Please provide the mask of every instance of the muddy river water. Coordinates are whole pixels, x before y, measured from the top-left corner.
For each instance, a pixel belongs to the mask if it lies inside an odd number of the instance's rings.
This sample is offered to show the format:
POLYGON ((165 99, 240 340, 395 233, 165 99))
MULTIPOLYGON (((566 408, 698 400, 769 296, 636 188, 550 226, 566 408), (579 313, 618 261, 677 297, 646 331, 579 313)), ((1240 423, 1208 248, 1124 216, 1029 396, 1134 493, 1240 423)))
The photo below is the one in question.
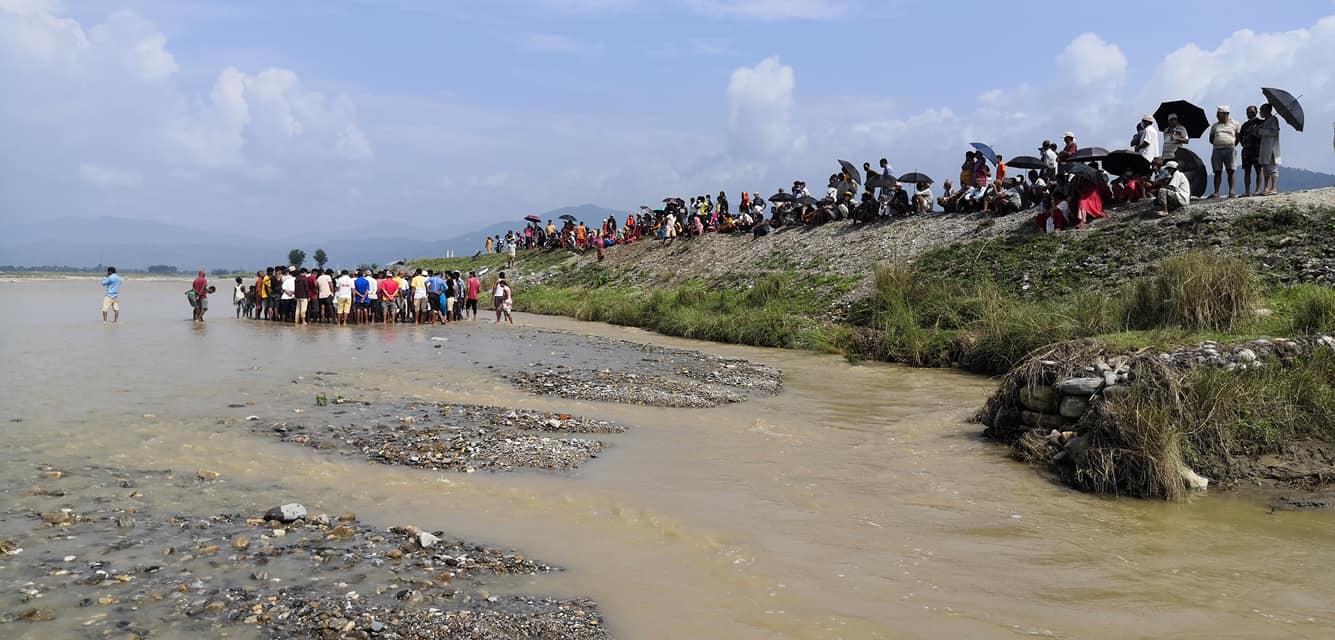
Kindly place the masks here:
MULTIPOLYGON (((181 283, 131 280, 125 283, 123 321, 117 326, 98 323, 100 290, 95 280, 0 282, 0 355, 3 359, 0 486, 8 503, 38 482, 41 467, 212 470, 219 479, 171 496, 172 508, 199 513, 255 513, 294 500, 319 513, 355 512, 363 521, 384 526, 405 523, 523 552, 566 571, 511 579, 496 588, 562 598, 584 596, 598 602, 612 636, 620 638, 1162 638, 1335 638, 1335 513, 1273 511, 1242 494, 1208 495, 1183 504, 1103 499, 1068 491, 980 438, 969 417, 995 386, 991 380, 957 373, 844 362, 838 357, 676 340, 632 329, 520 314, 517 328, 480 323, 446 327, 298 328, 235 320, 219 299, 204 326, 189 321, 181 283), (374 402, 412 399, 498 405, 566 412, 625 423, 627 432, 597 436, 611 446, 578 470, 457 473, 384 465, 281 442, 248 429, 246 416, 278 421, 307 410, 320 392, 374 402), (753 360, 783 370, 783 392, 712 408, 684 409, 579 401, 526 393, 502 375, 569 350, 570 334, 603 336, 753 360), (566 332, 554 351, 534 328, 566 332)), ((85 611, 51 593, 56 620, 0 624, 0 638, 72 636, 85 611)), ((30 553, 0 558, 0 610, 18 610, 23 564, 41 560, 30 553)), ((617 366, 595 346, 572 356, 593 366, 617 366)), ((154 637, 190 637, 165 619, 154 637)))

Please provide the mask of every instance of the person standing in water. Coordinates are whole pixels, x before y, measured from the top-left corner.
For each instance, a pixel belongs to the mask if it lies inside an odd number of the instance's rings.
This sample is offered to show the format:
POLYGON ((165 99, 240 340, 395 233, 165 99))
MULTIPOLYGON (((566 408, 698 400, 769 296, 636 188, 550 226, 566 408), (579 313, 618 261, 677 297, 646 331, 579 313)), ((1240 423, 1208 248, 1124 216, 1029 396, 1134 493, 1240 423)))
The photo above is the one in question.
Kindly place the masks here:
POLYGON ((113 314, 111 322, 118 322, 120 309, 119 304, 119 292, 122 279, 117 273, 114 266, 108 266, 106 272, 106 277, 100 282, 105 288, 105 293, 102 308, 102 321, 107 323, 109 310, 113 314))
POLYGON ((193 320, 196 322, 205 322, 204 316, 208 308, 207 298, 209 291, 209 286, 206 277, 206 270, 200 269, 197 276, 192 283, 192 289, 194 293, 194 307, 193 320))

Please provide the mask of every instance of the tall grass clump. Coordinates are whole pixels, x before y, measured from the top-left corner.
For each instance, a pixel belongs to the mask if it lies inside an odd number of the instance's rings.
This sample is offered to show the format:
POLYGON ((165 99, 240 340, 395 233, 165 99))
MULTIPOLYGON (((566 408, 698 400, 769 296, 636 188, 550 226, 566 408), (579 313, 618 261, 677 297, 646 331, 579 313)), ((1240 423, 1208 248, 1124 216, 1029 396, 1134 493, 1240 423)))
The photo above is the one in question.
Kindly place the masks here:
POLYGON ((1192 251, 1163 261, 1155 275, 1134 281, 1129 288, 1123 318, 1129 327, 1139 329, 1178 327, 1191 330, 1230 331, 1239 329, 1252 320, 1255 307, 1261 295, 1261 285, 1253 267, 1243 259, 1223 256, 1209 251, 1192 251))
POLYGON ((1322 333, 1335 333, 1335 289, 1314 285, 1302 285, 1294 290, 1295 299, 1293 303, 1291 324, 1294 335, 1308 335, 1322 333))

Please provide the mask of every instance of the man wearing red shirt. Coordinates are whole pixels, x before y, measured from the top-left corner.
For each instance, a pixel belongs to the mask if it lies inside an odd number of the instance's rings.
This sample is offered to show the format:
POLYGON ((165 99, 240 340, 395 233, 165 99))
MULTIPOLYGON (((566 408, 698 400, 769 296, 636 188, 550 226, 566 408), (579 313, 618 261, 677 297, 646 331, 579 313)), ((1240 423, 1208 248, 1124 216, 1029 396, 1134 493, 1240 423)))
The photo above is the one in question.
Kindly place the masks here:
POLYGON ((382 306, 385 324, 392 323, 397 315, 397 307, 396 303, 399 286, 395 278, 391 277, 387 271, 383 271, 378 281, 379 295, 380 302, 382 306))
POLYGON ((477 276, 475 271, 470 271, 470 277, 466 282, 465 288, 466 298, 465 314, 471 313, 472 319, 477 320, 478 301, 481 284, 477 276))
POLYGON ((206 277, 206 273, 204 269, 200 269, 197 276, 192 283, 192 289, 195 294, 193 319, 197 322, 204 322, 204 314, 208 308, 207 300, 208 290, 208 283, 206 277))

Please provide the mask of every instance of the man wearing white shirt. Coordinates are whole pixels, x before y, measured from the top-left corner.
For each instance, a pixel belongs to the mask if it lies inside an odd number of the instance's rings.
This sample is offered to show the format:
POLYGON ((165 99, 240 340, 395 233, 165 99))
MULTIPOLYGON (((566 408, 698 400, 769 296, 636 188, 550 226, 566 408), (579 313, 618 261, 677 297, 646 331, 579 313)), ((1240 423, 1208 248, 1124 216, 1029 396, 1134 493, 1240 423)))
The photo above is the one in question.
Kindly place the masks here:
POLYGON ((1169 175, 1167 184, 1159 189, 1156 194, 1156 201, 1160 208, 1156 214, 1160 217, 1167 217, 1170 212, 1186 206, 1190 200, 1190 185, 1184 173, 1178 170, 1178 163, 1174 161, 1167 161, 1164 166, 1169 175))
POLYGON ((1139 125, 1139 130, 1133 138, 1132 149, 1150 162, 1160 155, 1160 139, 1158 130, 1154 125, 1154 121, 1152 115, 1144 115, 1139 125))
POLYGON ((336 293, 335 297, 336 305, 337 324, 341 325, 345 325, 352 306, 353 280, 350 276, 347 270, 343 270, 336 282, 336 293))

